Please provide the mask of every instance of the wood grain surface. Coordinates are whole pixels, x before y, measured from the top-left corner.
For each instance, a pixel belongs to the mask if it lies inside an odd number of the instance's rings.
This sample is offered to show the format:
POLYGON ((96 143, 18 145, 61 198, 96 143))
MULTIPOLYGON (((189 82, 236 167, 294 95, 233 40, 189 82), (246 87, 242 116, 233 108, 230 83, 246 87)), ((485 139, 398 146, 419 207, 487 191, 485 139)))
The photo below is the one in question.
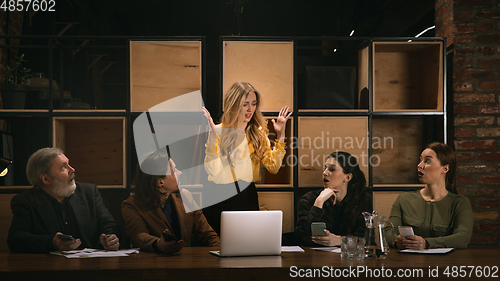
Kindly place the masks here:
POLYGON ((222 90, 224 95, 233 83, 240 81, 250 82, 262 96, 263 100, 261 107, 261 111, 269 111, 278 112, 282 107, 287 106, 293 109, 293 43, 289 41, 287 42, 269 42, 247 41, 224 41, 223 68, 223 88, 222 90))
MULTIPOLYGON (((303 253, 283 253, 279 256, 220 258, 209 254, 208 250, 217 250, 217 248, 205 248, 184 248, 176 255, 163 255, 142 252, 126 257, 79 259, 69 259, 48 254, 0 254, 0 280, 27 280, 38 279, 49 280, 53 279, 86 280, 220 280, 294 280, 291 276, 291 267, 295 267, 295 271, 302 269, 316 269, 321 272, 322 268, 326 266, 327 270, 337 270, 368 269, 375 270, 390 269, 393 275, 392 280, 402 280, 394 277, 399 269, 406 270, 413 272, 421 271, 422 275, 417 277, 402 279, 423 280, 451 280, 443 275, 447 267, 451 273, 453 266, 469 266, 482 269, 489 266, 491 275, 493 267, 497 267, 496 273, 498 277, 498 262, 500 258, 500 248, 472 248, 461 250, 457 250, 445 255, 428 255, 402 254, 392 249, 386 259, 375 259, 353 260, 341 258, 340 254, 313 250, 307 247, 303 253), (429 278, 429 269, 437 269, 438 278, 429 278)), ((387 277, 374 278, 362 273, 351 279, 360 280, 371 280, 376 279, 387 280, 387 277)), ((475 273, 470 277, 460 278, 456 280, 494 280, 498 278, 477 277, 475 273)))

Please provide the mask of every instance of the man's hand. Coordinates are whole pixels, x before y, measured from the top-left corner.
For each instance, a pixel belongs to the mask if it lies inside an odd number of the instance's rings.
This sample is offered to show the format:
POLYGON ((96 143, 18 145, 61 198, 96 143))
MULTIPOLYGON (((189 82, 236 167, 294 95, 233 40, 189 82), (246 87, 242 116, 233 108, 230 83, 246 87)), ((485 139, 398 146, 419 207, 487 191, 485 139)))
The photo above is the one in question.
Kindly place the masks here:
POLYGON ((103 233, 100 237, 100 241, 103 246, 105 250, 110 251, 114 251, 118 250, 120 245, 119 243, 119 239, 115 234, 107 235, 103 233))
POLYGON ((156 245, 157 249, 162 252, 169 254, 173 254, 180 251, 182 249, 183 245, 183 240, 175 241, 177 240, 171 238, 174 237, 169 229, 165 229, 162 234, 160 238, 157 240, 156 245))
POLYGON ((62 240, 58 235, 63 233, 57 232, 52 241, 53 245, 54 246, 56 250, 67 251, 74 250, 80 246, 81 242, 81 240, 80 239, 66 240, 62 240))

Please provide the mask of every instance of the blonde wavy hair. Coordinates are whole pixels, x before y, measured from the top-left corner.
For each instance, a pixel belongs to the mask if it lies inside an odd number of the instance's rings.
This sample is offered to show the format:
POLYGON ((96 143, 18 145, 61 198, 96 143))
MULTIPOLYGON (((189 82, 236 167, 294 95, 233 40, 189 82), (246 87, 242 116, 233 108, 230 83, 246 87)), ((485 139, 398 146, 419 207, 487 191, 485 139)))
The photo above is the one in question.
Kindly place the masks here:
MULTIPOLYGON (((243 121, 241 112, 247 98, 250 93, 255 93, 257 102, 255 111, 251 119, 246 126, 245 132, 248 139, 253 146, 255 150, 251 156, 252 160, 260 162, 263 157, 264 151, 263 146, 268 134, 267 122, 262 115, 260 111, 260 107, 262 99, 260 94, 250 83, 240 81, 233 84, 227 92, 224 98, 223 107, 223 113, 221 121, 222 128, 239 128, 243 121)), ((223 130, 221 137, 221 151, 223 155, 227 155, 232 159, 237 156, 234 153, 238 144, 236 134, 237 130, 223 130)))

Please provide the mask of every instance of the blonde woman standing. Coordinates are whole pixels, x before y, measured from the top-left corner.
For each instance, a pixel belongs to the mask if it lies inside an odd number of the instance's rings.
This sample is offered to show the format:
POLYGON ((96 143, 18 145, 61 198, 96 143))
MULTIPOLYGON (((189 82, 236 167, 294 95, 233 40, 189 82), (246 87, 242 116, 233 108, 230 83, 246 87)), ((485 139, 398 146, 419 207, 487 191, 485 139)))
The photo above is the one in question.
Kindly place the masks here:
POLYGON ((268 136, 267 122, 261 114, 260 109, 262 98, 258 91, 248 82, 236 82, 230 88, 224 98, 221 124, 215 125, 207 109, 203 108, 204 113, 208 120, 211 130, 206 146, 205 169, 209 175, 208 180, 216 185, 218 190, 228 190, 236 188, 236 195, 224 201, 204 209, 205 216, 216 232, 220 234, 220 215, 222 211, 251 210, 259 210, 258 196, 254 182, 261 180, 260 163, 271 173, 276 174, 280 169, 285 153, 285 132, 286 122, 292 113, 286 105, 281 109, 277 118, 271 120, 277 135, 274 148, 272 150, 268 136))

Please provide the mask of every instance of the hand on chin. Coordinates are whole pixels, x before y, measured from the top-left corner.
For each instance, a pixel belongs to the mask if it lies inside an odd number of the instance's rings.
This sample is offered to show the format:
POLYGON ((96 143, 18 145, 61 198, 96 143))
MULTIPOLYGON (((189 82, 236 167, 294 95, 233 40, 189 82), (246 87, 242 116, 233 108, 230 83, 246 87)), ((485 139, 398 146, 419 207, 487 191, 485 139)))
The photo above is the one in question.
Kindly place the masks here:
POLYGON ((328 188, 328 187, 324 189, 328 189, 330 190, 332 195, 330 195, 332 196, 328 199, 331 200, 331 201, 334 206, 337 202, 336 203, 338 192, 339 192, 338 190, 333 188, 328 188))

